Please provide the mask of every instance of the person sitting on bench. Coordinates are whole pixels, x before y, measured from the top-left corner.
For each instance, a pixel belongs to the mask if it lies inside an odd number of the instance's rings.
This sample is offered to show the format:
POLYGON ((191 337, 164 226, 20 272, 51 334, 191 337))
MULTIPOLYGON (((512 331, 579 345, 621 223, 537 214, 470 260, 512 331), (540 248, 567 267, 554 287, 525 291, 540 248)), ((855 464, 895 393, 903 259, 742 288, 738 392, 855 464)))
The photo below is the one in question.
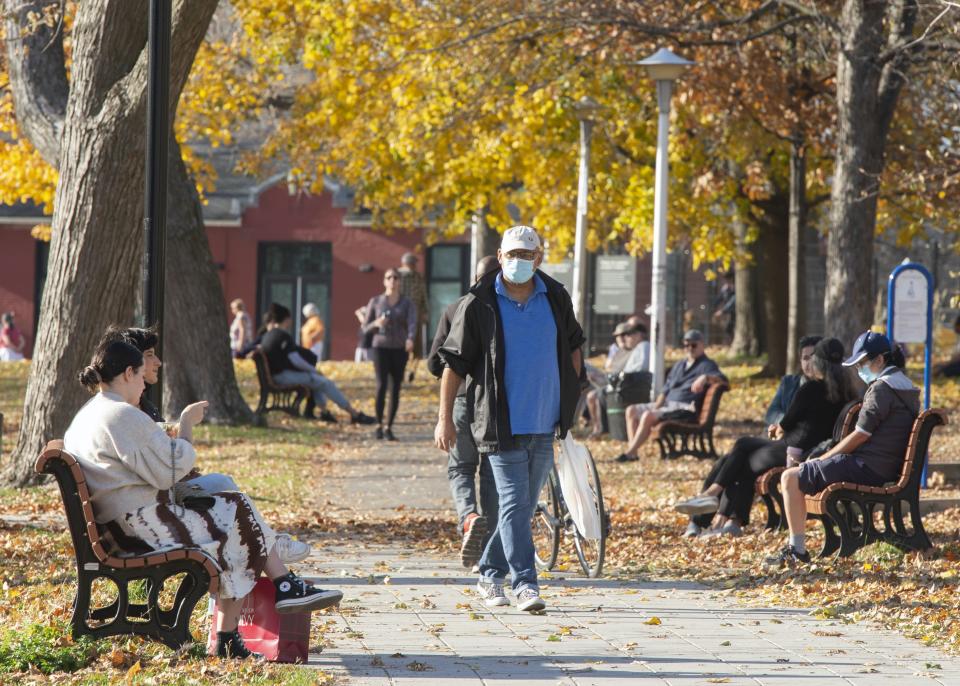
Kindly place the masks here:
POLYGON ((695 421, 697 407, 702 400, 710 383, 717 381, 725 382, 726 378, 716 363, 706 355, 703 334, 694 328, 684 333, 683 342, 686 358, 675 364, 668 375, 661 393, 655 402, 630 405, 626 412, 628 448, 615 459, 620 462, 637 461, 639 449, 645 442, 654 426, 663 420, 686 421, 695 421))
MULTIPOLYGON (((144 375, 145 389, 138 406, 144 413, 167 430, 169 434, 175 437, 180 428, 167 422, 160 411, 147 397, 147 388, 158 382, 162 361, 157 353, 159 334, 154 328, 147 328, 110 326, 101 338, 100 344, 115 341, 123 341, 138 349, 144 356, 144 375)), ((212 472, 203 474, 195 467, 180 481, 210 493, 228 492, 240 490, 233 478, 225 474, 212 472)), ((285 533, 278 533, 276 549, 281 560, 286 564, 302 561, 310 555, 311 547, 285 533)))
POLYGON ((318 418, 322 421, 336 423, 337 419, 326 407, 327 397, 350 415, 350 424, 374 424, 375 420, 352 406, 334 382, 318 372, 312 364, 305 360, 288 329, 292 322, 290 311, 285 307, 275 303, 270 306, 272 314, 271 321, 267 323, 267 330, 261 340, 261 347, 274 381, 284 385, 302 385, 311 389, 314 405, 322 410, 318 418))
POLYGON ((847 482, 869 486, 880 486, 899 478, 907 445, 914 421, 919 412, 919 391, 903 371, 904 359, 900 347, 894 347, 885 335, 868 331, 856 339, 851 356, 843 362, 844 366, 855 367, 867 387, 855 430, 822 456, 810 459, 798 466, 789 464, 781 477, 781 489, 789 531, 789 542, 775 555, 766 558, 765 565, 779 567, 809 562, 811 558, 805 547, 806 495, 816 494, 832 483, 847 482))
POLYGON ((181 412, 178 438, 171 437, 137 407, 144 389, 144 357, 138 349, 122 341, 106 341, 97 347, 90 364, 78 375, 82 384, 96 394, 78 412, 64 435, 64 449, 78 460, 89 490, 95 521, 105 528, 104 540, 111 548, 123 546, 112 553, 148 552, 170 546, 200 548, 221 567, 217 625, 217 656, 236 658, 258 657, 246 648, 237 630, 242 601, 252 590, 261 572, 266 572, 275 583, 277 612, 306 612, 338 604, 343 593, 313 587, 288 570, 275 551, 276 535, 245 494, 237 492, 213 494, 201 502, 175 501, 175 486, 196 464, 191 429, 203 419, 207 401, 192 403, 181 412))
POLYGON ((628 320, 618 325, 613 332, 619 351, 614 357, 607 359, 604 370, 608 376, 604 380, 603 385, 588 391, 586 395, 586 402, 590 417, 591 428, 590 439, 597 438, 603 434, 603 416, 606 412, 605 394, 609 375, 627 374, 649 370, 649 343, 646 339, 647 328, 641 323, 628 320))
POLYGON ((848 375, 841 365, 845 350, 839 339, 822 339, 815 347, 802 347, 802 367, 804 380, 783 417, 768 429, 768 438, 749 436, 738 438, 730 452, 716 461, 699 495, 676 504, 674 509, 692 517, 684 536, 742 535, 742 529, 749 521, 749 515, 754 499, 755 479, 769 469, 785 466, 788 455, 801 456, 831 436, 837 417, 854 394, 848 375), (710 529, 702 530, 708 524, 710 529))

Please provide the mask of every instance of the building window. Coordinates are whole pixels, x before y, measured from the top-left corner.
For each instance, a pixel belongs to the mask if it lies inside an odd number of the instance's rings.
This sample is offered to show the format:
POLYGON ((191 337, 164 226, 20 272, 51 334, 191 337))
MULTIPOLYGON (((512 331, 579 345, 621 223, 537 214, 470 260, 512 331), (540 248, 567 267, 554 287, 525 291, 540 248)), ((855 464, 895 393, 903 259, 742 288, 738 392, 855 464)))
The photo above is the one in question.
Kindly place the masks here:
POLYGON ((470 284, 468 263, 470 246, 466 244, 447 244, 431 246, 428 251, 427 270, 428 293, 430 313, 429 332, 431 341, 441 317, 446 308, 465 294, 470 284))

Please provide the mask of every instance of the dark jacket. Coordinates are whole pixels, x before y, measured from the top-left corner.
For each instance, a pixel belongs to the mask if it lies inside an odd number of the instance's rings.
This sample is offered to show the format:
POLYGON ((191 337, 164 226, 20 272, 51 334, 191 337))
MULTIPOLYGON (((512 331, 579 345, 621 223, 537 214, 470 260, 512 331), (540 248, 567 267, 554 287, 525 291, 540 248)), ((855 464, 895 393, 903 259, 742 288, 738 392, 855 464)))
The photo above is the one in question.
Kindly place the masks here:
POLYGON ((446 365, 440 355, 440 349, 449 334, 452 320, 460 303, 459 299, 447 307, 440 318, 430 352, 427 359, 427 367, 430 373, 437 378, 441 378, 446 365))
MULTIPOLYGON (((479 451, 483 453, 512 449, 514 445, 504 384, 503 328, 493 284, 500 270, 487 275, 462 298, 452 319, 450 332, 439 351, 444 364, 459 376, 467 379, 467 405, 472 432, 479 451)), ((573 425, 576 406, 580 393, 580 382, 572 361, 572 353, 581 347, 586 338, 574 314, 571 298, 562 284, 538 270, 547 290, 547 296, 557 328, 557 354, 560 378, 560 419, 558 437, 563 438, 573 425)))
POLYGON ((803 383, 803 378, 802 374, 792 374, 783 376, 775 395, 768 408, 765 415, 765 421, 767 425, 778 424, 786 413, 797 391, 803 383))

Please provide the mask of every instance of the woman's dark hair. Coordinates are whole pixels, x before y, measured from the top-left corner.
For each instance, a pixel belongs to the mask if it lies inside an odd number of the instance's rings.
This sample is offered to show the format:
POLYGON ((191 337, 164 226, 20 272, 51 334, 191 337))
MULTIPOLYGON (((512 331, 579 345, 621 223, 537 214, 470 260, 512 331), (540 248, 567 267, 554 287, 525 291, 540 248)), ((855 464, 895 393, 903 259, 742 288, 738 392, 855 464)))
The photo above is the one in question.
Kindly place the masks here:
POLYGON ((822 339, 822 337, 814 335, 815 336, 805 336, 800 339, 798 345, 798 349, 802 350, 803 348, 816 346, 822 339))
POLYGON ((264 321, 267 322, 267 321, 279 324, 288 319, 291 318, 291 311, 283 305, 276 303, 271 303, 268 308, 268 310, 264 321))
POLYGON ((846 402, 854 397, 853 386, 847 371, 841 364, 844 358, 844 348, 842 342, 834 338, 826 338, 819 341, 815 346, 812 362, 815 369, 823 375, 823 381, 826 387, 827 400, 831 403, 846 402))
POLYGON ((159 336, 155 327, 145 328, 126 328, 116 325, 111 325, 104 334, 100 342, 101 345, 109 342, 118 341, 125 342, 133 346, 142 352, 146 351, 157 346, 159 340, 159 336))
POLYGON ((885 366, 893 366, 902 369, 905 367, 906 363, 905 353, 902 344, 892 342, 892 350, 881 353, 872 357, 868 357, 868 361, 883 356, 885 366))
POLYGON ((111 341, 101 341, 93 355, 91 362, 79 375, 79 382, 92 392, 96 391, 98 383, 108 383, 125 372, 128 367, 138 368, 143 365, 143 354, 134 346, 123 341, 115 340, 111 341))

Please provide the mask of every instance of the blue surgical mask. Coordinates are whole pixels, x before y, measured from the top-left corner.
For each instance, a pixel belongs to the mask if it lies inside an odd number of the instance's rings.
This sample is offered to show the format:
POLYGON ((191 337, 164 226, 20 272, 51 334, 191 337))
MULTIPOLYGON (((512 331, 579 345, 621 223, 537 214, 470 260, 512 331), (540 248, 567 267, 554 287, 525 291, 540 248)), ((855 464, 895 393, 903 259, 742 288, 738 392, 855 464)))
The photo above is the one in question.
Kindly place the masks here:
POLYGON ((525 260, 517 258, 504 258, 502 265, 502 269, 504 277, 513 284, 521 285, 527 282, 534 276, 534 260, 525 260))
POLYGON ((879 374, 871 369, 866 365, 858 368, 858 374, 865 384, 870 384, 876 380, 879 376, 879 374))

